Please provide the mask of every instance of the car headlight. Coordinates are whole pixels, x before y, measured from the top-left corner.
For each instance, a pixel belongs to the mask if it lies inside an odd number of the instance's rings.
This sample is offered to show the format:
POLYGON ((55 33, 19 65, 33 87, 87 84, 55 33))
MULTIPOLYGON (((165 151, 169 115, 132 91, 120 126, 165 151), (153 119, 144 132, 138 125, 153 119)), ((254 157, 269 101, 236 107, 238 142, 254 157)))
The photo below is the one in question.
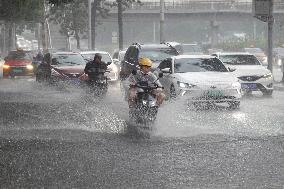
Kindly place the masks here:
POLYGON ((4 64, 3 67, 3 69, 9 69, 11 67, 8 65, 4 64))
POLYGON ((33 70, 33 65, 29 64, 25 66, 27 67, 26 68, 29 70, 33 70))
POLYGON ((279 67, 280 66, 282 65, 282 59, 278 59, 278 63, 277 61, 279 67))
POLYGON ((195 86, 195 85, 182 82, 178 81, 177 82, 178 86, 182 88, 191 88, 195 86))
POLYGON ((240 89, 241 88, 241 84, 238 82, 234 82, 233 84, 232 82, 232 87, 236 89, 240 89))
POLYGON ((263 78, 270 79, 272 79, 273 76, 272 73, 268 73, 268 74, 263 75, 263 78))
POLYGON ((262 60, 264 63, 267 63, 268 59, 267 57, 263 57, 262 60))

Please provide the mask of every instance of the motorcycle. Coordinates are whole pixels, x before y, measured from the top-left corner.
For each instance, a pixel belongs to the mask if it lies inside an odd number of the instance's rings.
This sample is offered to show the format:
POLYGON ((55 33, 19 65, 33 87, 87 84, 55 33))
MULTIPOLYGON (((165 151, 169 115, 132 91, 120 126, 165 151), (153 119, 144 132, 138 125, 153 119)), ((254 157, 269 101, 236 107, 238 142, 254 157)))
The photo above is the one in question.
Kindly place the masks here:
POLYGON ((94 78, 89 78, 88 82, 89 88, 90 86, 90 91, 96 96, 105 96, 108 90, 108 82, 109 78, 103 74, 110 71, 103 69, 93 68, 88 70, 90 74, 91 73, 94 73, 98 75, 94 78))
MULTIPOLYGON (((134 107, 129 109, 129 117, 131 122, 136 124, 136 129, 138 129, 138 133, 140 128, 145 131, 145 130, 152 131, 153 127, 153 123, 154 123, 157 117, 159 106, 158 106, 156 97, 154 93, 153 92, 154 90, 160 88, 164 88, 159 86, 156 83, 157 80, 163 76, 163 75, 164 74, 160 73, 158 78, 155 82, 151 83, 148 82, 138 81, 136 85, 133 86, 137 88, 137 98, 136 98, 134 107)), ((131 73, 135 76, 136 72, 137 71, 135 71, 131 73)), ((149 135, 149 132, 145 134, 149 135)))

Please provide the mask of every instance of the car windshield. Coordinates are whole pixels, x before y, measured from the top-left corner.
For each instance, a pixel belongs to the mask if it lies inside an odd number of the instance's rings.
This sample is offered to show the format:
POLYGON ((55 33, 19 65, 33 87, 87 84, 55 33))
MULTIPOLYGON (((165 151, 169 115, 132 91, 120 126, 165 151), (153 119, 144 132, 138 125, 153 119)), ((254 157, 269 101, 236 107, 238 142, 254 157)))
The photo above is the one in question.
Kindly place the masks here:
MULTIPOLYGON (((101 54, 102 58, 102 61, 106 63, 108 62, 112 62, 110 55, 106 54, 101 54)), ((85 58, 83 59, 89 60, 93 60, 96 53, 92 53, 94 54, 83 54, 81 55, 85 58)))
POLYGON ((180 58, 175 60, 174 67, 175 73, 197 72, 227 72, 227 70, 220 60, 219 60, 216 58, 180 58))
POLYGON ((223 62, 223 63, 233 65, 261 65, 260 63, 255 56, 251 55, 223 55, 218 58, 223 62))
POLYGON ((80 54, 57 54, 53 56, 52 60, 52 64, 55 65, 61 66, 62 64, 62 66, 71 65, 82 65, 86 64, 85 60, 83 58, 80 54))
POLYGON ((152 60, 153 61, 161 61, 168 58, 172 56, 174 56, 178 54, 176 50, 171 48, 167 49, 147 49, 141 50, 139 57, 146 57, 152 60))
POLYGON ((183 48, 183 52, 202 52, 202 50, 198 45, 190 44, 183 44, 182 47, 183 48))
POLYGON ((263 53, 263 51, 259 48, 245 48, 245 51, 251 53, 263 53))
POLYGON ((22 51, 12 51, 10 52, 9 53, 7 59, 12 60, 30 60, 32 59, 30 55, 26 52, 22 51))

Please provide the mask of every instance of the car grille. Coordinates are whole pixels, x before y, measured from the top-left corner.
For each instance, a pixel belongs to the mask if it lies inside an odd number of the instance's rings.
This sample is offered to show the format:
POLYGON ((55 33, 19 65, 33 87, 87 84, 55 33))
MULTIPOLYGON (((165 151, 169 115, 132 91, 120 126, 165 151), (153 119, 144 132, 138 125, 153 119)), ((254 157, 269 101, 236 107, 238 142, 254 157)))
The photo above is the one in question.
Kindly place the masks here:
POLYGON ((263 77, 261 76, 241 76, 243 77, 238 77, 240 80, 245 81, 255 81, 263 77))
POLYGON ((70 78, 77 78, 81 76, 81 74, 71 73, 67 73, 69 74, 64 74, 66 75, 70 78))

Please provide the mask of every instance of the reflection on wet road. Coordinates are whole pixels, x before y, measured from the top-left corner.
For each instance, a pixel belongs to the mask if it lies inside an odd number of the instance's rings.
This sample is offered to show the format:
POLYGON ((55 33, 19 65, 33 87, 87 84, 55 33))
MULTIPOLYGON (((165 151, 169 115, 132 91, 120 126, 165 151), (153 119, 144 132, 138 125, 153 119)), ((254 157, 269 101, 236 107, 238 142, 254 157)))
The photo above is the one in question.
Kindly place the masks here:
POLYGON ((197 111, 188 110, 181 102, 172 103, 168 102, 161 108, 157 122, 155 136, 149 140, 129 136, 123 133, 127 125, 128 113, 127 105, 123 100, 118 84, 111 85, 108 96, 103 100, 93 98, 82 89, 71 87, 56 87, 40 85, 31 80, 1 80, 0 85, 0 183, 3 188, 111 188, 283 188, 284 184, 284 93, 276 91, 272 98, 265 98, 257 95, 253 97, 242 99, 240 110, 233 111, 222 109, 215 110, 197 111))

